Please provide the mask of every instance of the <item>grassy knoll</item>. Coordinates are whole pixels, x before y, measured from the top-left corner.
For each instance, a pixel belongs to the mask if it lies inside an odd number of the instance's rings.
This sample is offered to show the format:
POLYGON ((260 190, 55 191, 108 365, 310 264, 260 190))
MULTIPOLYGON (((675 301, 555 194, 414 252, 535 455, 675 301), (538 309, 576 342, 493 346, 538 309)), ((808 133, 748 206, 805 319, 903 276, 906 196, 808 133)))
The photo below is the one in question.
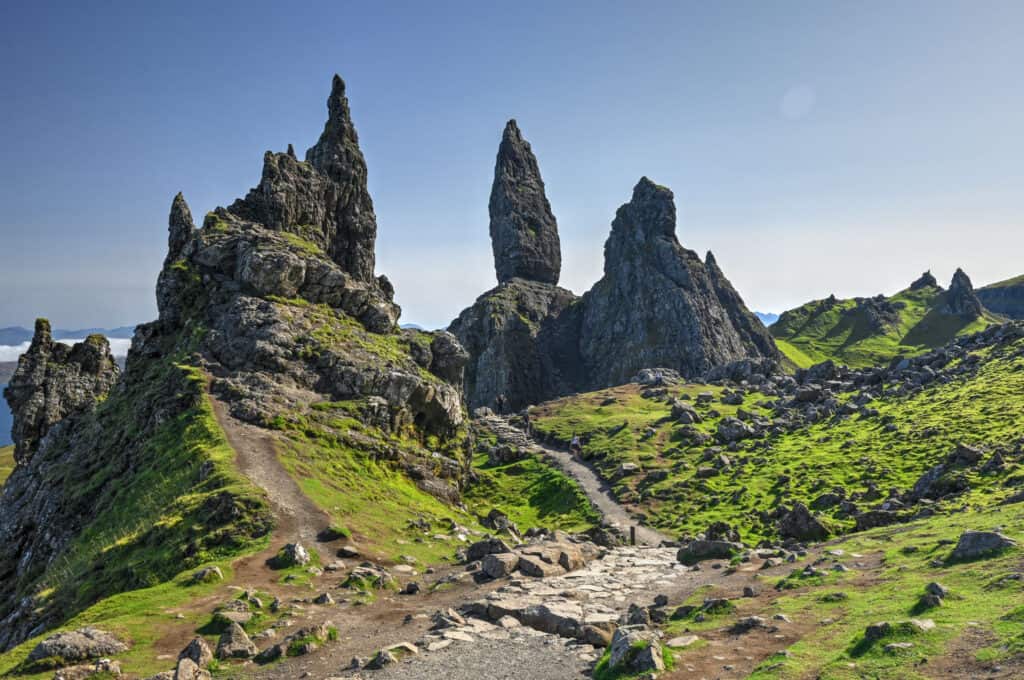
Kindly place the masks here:
POLYGON ((898 355, 911 356, 942 345, 958 335, 979 331, 999 319, 987 312, 978 320, 968 320, 942 312, 948 293, 935 286, 924 286, 916 290, 908 289, 881 300, 836 299, 816 300, 784 313, 770 329, 781 352, 796 366, 803 367, 829 359, 855 367, 883 364, 898 355))
MULTIPOLYGON (((987 473, 977 466, 957 471, 970 488, 966 493, 935 505, 936 512, 954 512, 970 506, 990 506, 1024 486, 1024 471, 1019 450, 1024 419, 1024 340, 996 352, 978 351, 979 368, 975 375, 936 383, 909 397, 887 396, 868 403, 877 416, 837 416, 789 431, 783 428, 760 439, 749 439, 732 448, 714 448, 718 422, 743 410, 748 417, 774 418, 768 397, 755 392, 746 394, 741 405, 722 404, 722 388, 708 385, 684 385, 671 388, 665 397, 644 398, 638 385, 627 385, 552 401, 532 409, 535 430, 564 443, 577 433, 584 438, 584 454, 609 481, 618 498, 647 516, 651 524, 670 533, 695 533, 718 519, 736 525, 749 543, 776 536, 776 518, 768 516, 774 507, 799 501, 809 504, 834 487, 842 487, 850 497, 876 487, 883 498, 891 488, 907 491, 924 472, 943 460, 959 442, 1006 452, 1006 466, 1000 473, 987 473), (695 405, 704 421, 693 425, 680 425, 670 416, 672 399, 678 397, 695 405), (640 464, 640 472, 621 474, 622 463, 640 464), (708 442, 694 443, 693 431, 708 437, 708 442), (708 403, 699 404, 699 393, 707 393, 708 403)), ((824 521, 837 533, 853 529, 851 516, 835 506, 821 510, 824 521)), ((862 502, 862 509, 881 500, 862 502)), ((838 395, 841 402, 854 396, 838 395)))

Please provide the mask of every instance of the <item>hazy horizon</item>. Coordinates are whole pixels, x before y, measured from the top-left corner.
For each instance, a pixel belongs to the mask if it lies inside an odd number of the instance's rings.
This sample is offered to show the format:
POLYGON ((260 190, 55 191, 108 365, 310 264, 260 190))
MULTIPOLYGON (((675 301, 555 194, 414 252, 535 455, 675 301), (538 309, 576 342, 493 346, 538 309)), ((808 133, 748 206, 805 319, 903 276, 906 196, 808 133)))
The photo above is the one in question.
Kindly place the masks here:
POLYGON ((0 112, 0 134, 6 158, 0 183, 5 212, 0 221, 0 325, 29 325, 40 315, 63 327, 127 325, 156 318, 153 289, 166 246, 166 217, 173 194, 182 189, 196 217, 243 194, 259 180, 262 153, 294 144, 300 154, 320 135, 331 74, 345 77, 378 217, 377 268, 394 282, 403 322, 442 327, 495 282, 488 232, 487 203, 501 128, 514 116, 537 155, 563 241, 563 286, 581 294, 601 276, 603 245, 615 213, 642 174, 670 187, 677 197, 679 241, 702 255, 709 248, 752 310, 778 313, 812 299, 895 293, 929 268, 945 287, 958 265, 980 286, 1024 273, 1015 255, 1024 249, 1020 91, 1015 85, 1024 50, 1017 33, 1024 7, 1015 3, 809 3, 652 3, 643 10, 609 3, 564 3, 555 7, 531 3, 490 9, 467 3, 393 6, 315 4, 285 11, 274 5, 182 3, 179 8, 115 3, 101 8, 35 5, 7 9, 1 49, 10 105, 0 112))

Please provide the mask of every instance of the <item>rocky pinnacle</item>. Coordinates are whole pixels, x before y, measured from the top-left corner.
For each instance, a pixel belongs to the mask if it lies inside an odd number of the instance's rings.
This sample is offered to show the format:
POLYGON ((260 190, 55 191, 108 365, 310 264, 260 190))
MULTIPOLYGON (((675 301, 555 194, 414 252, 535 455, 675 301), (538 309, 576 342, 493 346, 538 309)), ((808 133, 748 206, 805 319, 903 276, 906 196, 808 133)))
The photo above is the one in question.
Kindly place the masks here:
POLYGON ((557 285, 560 276, 561 257, 557 223, 547 199, 538 164, 529 144, 523 137, 514 119, 506 124, 497 156, 489 206, 490 228, 497 278, 502 283, 515 278, 519 278, 557 285))
POLYGON ((974 290, 971 280, 963 270, 958 268, 954 274, 949 288, 947 292, 947 300, 944 311, 967 318, 979 318, 982 314, 982 305, 974 290))

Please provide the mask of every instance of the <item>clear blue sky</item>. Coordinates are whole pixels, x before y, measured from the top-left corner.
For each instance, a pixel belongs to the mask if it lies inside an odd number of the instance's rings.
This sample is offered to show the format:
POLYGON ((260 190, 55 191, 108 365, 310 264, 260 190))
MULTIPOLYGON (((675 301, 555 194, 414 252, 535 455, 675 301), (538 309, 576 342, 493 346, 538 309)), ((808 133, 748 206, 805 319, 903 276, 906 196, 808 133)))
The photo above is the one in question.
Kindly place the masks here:
POLYGON ((5 2, 0 10, 0 70, 4 96, 0 116, 0 325, 25 324, 43 313, 61 327, 130 324, 154 318, 153 287, 165 249, 166 217, 173 194, 182 189, 197 216, 242 195, 258 181, 264 150, 311 146, 322 128, 331 74, 344 76, 370 174, 379 225, 378 269, 393 279, 406 321, 442 326, 494 282, 486 210, 497 143, 506 118, 515 117, 536 151, 563 237, 563 285, 581 293, 599 277, 609 222, 641 174, 672 187, 678 200, 680 241, 698 252, 710 248, 752 308, 777 312, 814 297, 895 292, 928 267, 945 283, 958 264, 980 285, 1024 272, 1024 87, 1024 3, 1018 2, 622 2, 410 3, 5 2))

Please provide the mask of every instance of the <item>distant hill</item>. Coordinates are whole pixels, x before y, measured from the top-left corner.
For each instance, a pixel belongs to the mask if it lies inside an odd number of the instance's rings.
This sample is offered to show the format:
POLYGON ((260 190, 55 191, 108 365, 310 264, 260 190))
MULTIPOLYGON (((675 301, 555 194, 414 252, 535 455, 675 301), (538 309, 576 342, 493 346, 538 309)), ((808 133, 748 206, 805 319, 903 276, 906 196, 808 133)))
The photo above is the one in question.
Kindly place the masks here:
POLYGON ((978 290, 977 295, 986 308, 993 312, 1015 319, 1024 319, 1024 274, 1007 280, 991 284, 978 290))
POLYGON ((981 330, 1001 318, 983 307, 966 274, 958 269, 949 289, 943 289, 928 271, 908 288, 890 297, 880 295, 868 298, 838 299, 834 296, 810 302, 783 313, 770 330, 780 350, 795 366, 804 367, 829 359, 854 367, 884 364, 899 355, 915 355, 945 344, 955 336, 981 330))
POLYGON ((779 318, 779 314, 773 313, 753 312, 765 326, 770 326, 776 322, 779 318))
MULTIPOLYGON (((131 339, 135 328, 128 325, 110 329, 96 328, 74 329, 54 329, 53 338, 57 340, 84 338, 91 334, 99 333, 109 338, 131 339)), ((0 328, 0 345, 18 345, 32 340, 33 330, 18 326, 0 328)))

